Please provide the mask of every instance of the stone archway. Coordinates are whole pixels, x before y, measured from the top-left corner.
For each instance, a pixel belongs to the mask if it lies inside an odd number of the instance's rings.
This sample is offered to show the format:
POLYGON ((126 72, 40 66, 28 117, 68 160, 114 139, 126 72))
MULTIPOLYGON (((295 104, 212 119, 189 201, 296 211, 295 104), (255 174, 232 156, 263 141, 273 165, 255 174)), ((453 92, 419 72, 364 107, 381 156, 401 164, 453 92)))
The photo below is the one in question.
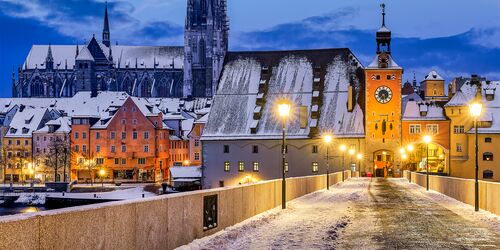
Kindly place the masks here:
POLYGON ((373 176, 376 177, 390 177, 394 176, 394 152, 390 150, 385 149, 381 149, 373 152, 373 176))

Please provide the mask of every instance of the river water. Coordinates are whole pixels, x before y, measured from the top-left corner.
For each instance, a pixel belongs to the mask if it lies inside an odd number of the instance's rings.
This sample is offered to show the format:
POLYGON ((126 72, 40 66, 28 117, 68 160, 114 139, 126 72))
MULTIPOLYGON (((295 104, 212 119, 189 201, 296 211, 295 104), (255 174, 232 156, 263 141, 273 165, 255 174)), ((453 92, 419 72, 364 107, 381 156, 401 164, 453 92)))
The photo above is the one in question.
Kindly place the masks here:
POLYGON ((0 207, 0 216, 16 214, 32 213, 35 212, 47 210, 45 207, 41 206, 16 206, 14 207, 0 207))

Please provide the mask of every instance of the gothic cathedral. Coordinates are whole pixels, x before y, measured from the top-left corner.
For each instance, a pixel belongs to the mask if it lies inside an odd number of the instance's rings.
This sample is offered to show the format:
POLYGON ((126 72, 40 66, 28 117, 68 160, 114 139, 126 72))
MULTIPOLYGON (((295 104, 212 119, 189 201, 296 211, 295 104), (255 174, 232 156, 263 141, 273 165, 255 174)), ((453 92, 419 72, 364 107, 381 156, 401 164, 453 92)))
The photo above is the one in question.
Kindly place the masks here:
POLYGON ((395 165, 399 160, 397 151, 401 146, 401 126, 402 80, 403 68, 396 64, 391 54, 391 31, 385 26, 385 5, 382 5, 382 25, 376 34, 377 47, 376 56, 372 63, 365 70, 366 88, 365 92, 366 122, 366 151, 371 155, 367 155, 368 162, 372 162, 373 172, 376 176, 385 176, 389 174, 388 171, 393 171, 395 165))
POLYGON ((212 96, 215 92, 224 61, 224 58, 228 49, 228 35, 229 27, 227 13, 227 0, 188 0, 185 30, 185 44, 184 48, 185 52, 184 63, 184 96, 203 97, 208 96, 212 96))

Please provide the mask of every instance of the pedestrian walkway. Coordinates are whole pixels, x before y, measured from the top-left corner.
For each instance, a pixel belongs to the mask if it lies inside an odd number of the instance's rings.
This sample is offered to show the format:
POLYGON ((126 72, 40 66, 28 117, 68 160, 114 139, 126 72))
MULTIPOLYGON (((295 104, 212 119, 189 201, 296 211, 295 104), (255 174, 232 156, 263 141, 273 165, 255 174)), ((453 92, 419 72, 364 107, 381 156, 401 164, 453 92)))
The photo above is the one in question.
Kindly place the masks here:
POLYGON ((282 211, 278 208, 262 214, 208 237, 197 240, 182 248, 193 249, 361 249, 500 249, 500 218, 485 211, 474 212, 474 208, 435 192, 426 190, 403 179, 363 178, 355 178, 334 186, 329 190, 322 190, 305 196, 288 203, 288 208, 282 211))

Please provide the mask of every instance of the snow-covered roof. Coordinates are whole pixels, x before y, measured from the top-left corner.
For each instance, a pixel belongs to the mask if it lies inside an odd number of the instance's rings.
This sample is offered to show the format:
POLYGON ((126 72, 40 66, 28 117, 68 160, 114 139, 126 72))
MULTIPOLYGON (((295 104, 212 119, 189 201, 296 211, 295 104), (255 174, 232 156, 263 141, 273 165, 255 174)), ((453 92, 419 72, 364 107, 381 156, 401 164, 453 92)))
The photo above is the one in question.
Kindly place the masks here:
POLYGON ((443 80, 445 79, 441 77, 436 71, 433 70, 431 71, 426 75, 424 79, 427 80, 443 80))
POLYGON ((405 108, 403 111, 403 120, 446 120, 447 118, 445 117, 443 108, 439 106, 425 103, 418 101, 408 101, 405 106, 405 108))
POLYGON ((336 136, 364 136, 363 111, 357 104, 353 112, 347 112, 347 92, 351 76, 357 76, 355 72, 358 67, 362 67, 357 60, 348 49, 330 49, 328 50, 293 51, 247 52, 237 52, 229 53, 214 101, 203 135, 204 140, 219 140, 252 138, 271 139, 279 138, 281 134, 281 124, 274 111, 275 103, 284 98, 291 100, 293 107, 291 117, 287 124, 287 134, 289 138, 308 138, 313 124, 317 122, 319 131, 325 130, 333 131, 336 136), (319 66, 324 69, 325 86, 319 122, 311 119, 311 109, 313 105, 313 90, 314 68, 319 66), (262 114, 258 122, 258 128, 255 133, 251 132, 252 126, 256 124, 254 120, 254 111, 259 93, 259 86, 262 71, 264 67, 269 67, 270 74, 267 92, 265 96, 265 103, 262 107, 262 114), (307 108, 307 126, 301 127, 300 118, 300 107, 307 108))
MULTIPOLYGON (((482 115, 479 119, 481 121, 491 122, 491 127, 484 127, 478 128, 478 133, 500 133, 500 92, 495 90, 500 87, 500 81, 491 81, 481 80, 481 94, 483 106, 483 110, 482 115), (492 98, 486 98, 486 94, 491 95, 492 98)), ((471 80, 469 78, 453 96, 450 101, 444 107, 467 107, 469 103, 473 101, 476 95, 478 89, 475 84, 471 84, 471 80)), ((471 133, 475 131, 473 128, 467 132, 471 133)))
POLYGON ((49 131, 49 126, 55 126, 58 128, 53 132, 56 133, 67 133, 71 132, 71 121, 70 117, 65 116, 67 117, 60 117, 56 119, 52 120, 49 121, 45 123, 45 126, 33 132, 36 133, 48 133, 49 131))
POLYGON ((20 108, 15 114, 12 119, 10 126, 6 133, 5 137, 31 137, 32 133, 36 130, 43 126, 43 120, 46 116, 48 109, 41 107, 33 107, 25 106, 24 108, 20 108))
POLYGON ((94 61, 94 58, 88 49, 87 46, 81 46, 83 47, 79 52, 78 57, 77 55, 76 60, 94 61))
MULTIPOLYGON (((388 56, 388 68, 393 69, 402 69, 394 60, 391 54, 387 54, 388 56)), ((365 68, 369 69, 372 68, 378 69, 379 67, 379 55, 376 55, 372 62, 365 68)))
POLYGON ((171 178, 175 179, 178 178, 201 178, 202 176, 202 172, 201 167, 197 166, 174 166, 169 168, 171 178))
MULTIPOLYGON (((137 62, 137 68, 167 68, 182 69, 184 60, 184 48, 180 46, 137 46, 111 45, 113 58, 113 62, 116 68, 135 68, 137 62)), ((68 69, 73 69, 75 64, 77 45, 51 45, 52 54, 54 59, 54 68, 64 68, 67 62, 68 69)), ((33 45, 30 50, 23 66, 23 69, 45 69, 45 59, 47 55, 49 45, 33 45)), ((94 60, 86 45, 79 45, 79 54, 77 58, 80 60, 94 60)), ((109 55, 109 48, 101 44, 100 47, 103 51, 104 55, 109 55)))

